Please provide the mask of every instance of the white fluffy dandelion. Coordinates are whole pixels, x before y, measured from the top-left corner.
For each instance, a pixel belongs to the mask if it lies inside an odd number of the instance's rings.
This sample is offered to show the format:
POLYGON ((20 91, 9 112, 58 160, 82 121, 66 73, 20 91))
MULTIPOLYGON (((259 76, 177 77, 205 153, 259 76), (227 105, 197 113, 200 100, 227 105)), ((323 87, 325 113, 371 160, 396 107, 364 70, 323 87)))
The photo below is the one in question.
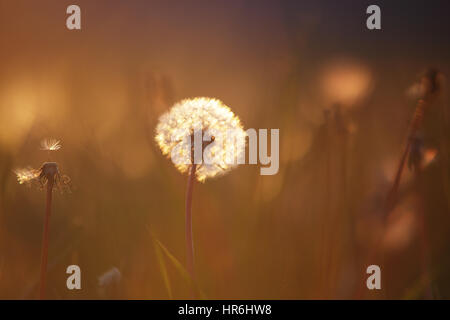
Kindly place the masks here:
POLYGON ((204 157, 196 167, 196 177, 200 181, 223 174, 236 167, 239 161, 245 154, 245 142, 246 134, 238 117, 221 101, 213 98, 199 97, 191 99, 186 99, 176 104, 166 113, 161 116, 157 125, 155 139, 163 154, 171 157, 176 167, 183 173, 189 169, 192 163, 195 143, 194 134, 198 132, 202 133, 201 140, 201 152, 204 157), (192 148, 176 148, 185 142, 190 145, 194 141, 192 148), (173 158, 184 159, 184 161, 177 161, 173 158), (204 140, 209 140, 206 144, 204 140))
MULTIPOLYGON (((187 268, 191 277, 195 282, 194 263, 194 252, 192 230, 192 194, 195 177, 200 181, 226 173, 244 160, 245 152, 245 140, 246 136, 239 119, 227 106, 217 99, 202 97, 191 99, 186 99, 176 104, 166 113, 161 116, 157 125, 155 139, 164 155, 170 156, 176 167, 183 173, 189 170, 189 176, 187 186, 185 209, 186 218, 185 231, 186 236, 187 268)), ((197 295, 193 288, 193 296, 197 295)))

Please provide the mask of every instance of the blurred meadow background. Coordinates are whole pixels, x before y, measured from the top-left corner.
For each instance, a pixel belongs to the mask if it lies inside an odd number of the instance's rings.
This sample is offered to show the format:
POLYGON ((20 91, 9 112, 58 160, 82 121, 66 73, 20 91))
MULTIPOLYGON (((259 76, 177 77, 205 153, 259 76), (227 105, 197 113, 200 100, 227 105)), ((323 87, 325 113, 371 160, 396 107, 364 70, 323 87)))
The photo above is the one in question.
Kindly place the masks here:
POLYGON ((259 165, 242 165, 225 176, 195 184, 193 199, 193 223, 198 286, 208 299, 301 299, 334 298, 397 299, 450 298, 450 269, 449 108, 445 78, 450 74, 449 1, 377 1, 382 13, 382 31, 369 31, 366 27, 368 1, 217 1, 132 1, 76 0, 82 11, 82 31, 66 30, 66 9, 73 1, 48 1, 0 0, 0 299, 36 299, 46 192, 17 184, 14 169, 29 166, 36 168, 49 159, 47 153, 39 150, 40 140, 49 137, 60 139, 63 147, 51 158, 72 181, 72 193, 55 193, 51 220, 47 294, 50 299, 180 299, 189 297, 189 285, 176 260, 185 265, 184 220, 184 200, 187 176, 178 173, 169 159, 164 158, 153 139, 158 117, 180 99, 198 96, 216 97, 229 106, 240 118, 245 128, 280 128, 280 170, 275 176, 260 176, 259 165), (421 75, 431 66, 441 73, 439 95, 425 115, 421 135, 424 166, 420 180, 406 166, 398 192, 398 199, 387 220, 382 206, 391 187, 418 98, 421 75), (370 263, 382 266, 382 291, 365 289, 366 268, 370 263), (81 266, 82 291, 66 289, 66 267, 73 264, 81 266), (382 253, 366 260, 375 246, 382 246, 382 253))

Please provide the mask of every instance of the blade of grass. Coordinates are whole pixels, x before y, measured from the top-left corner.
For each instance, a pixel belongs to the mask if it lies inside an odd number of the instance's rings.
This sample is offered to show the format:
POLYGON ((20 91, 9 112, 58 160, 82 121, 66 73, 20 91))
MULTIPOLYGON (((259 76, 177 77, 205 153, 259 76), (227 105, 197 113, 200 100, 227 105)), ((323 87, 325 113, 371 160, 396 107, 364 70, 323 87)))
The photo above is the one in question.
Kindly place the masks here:
POLYGON ((198 292, 200 299, 206 299, 206 295, 203 292, 195 283, 189 273, 186 269, 174 255, 159 241, 150 229, 151 228, 147 227, 148 230, 150 235, 156 246, 158 246, 167 258, 172 264, 182 277, 188 284, 190 286, 196 290, 198 292))
POLYGON ((158 262, 165 286, 168 293, 170 299, 173 299, 171 285, 170 280, 167 269, 161 249, 153 237, 152 236, 153 242, 153 244, 158 262))

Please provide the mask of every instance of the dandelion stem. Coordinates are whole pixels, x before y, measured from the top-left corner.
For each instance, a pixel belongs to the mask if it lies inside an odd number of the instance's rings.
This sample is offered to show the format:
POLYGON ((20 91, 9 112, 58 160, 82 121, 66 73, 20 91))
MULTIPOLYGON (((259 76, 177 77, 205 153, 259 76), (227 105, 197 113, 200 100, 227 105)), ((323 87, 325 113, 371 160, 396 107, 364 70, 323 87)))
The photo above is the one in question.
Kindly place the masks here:
POLYGON ((411 145, 411 140, 409 137, 405 148, 400 159, 398 167, 395 176, 393 184, 388 194, 388 195, 385 206, 386 212, 389 213, 391 209, 395 206, 395 202, 400 182, 406 161, 408 155, 410 151, 411 145))
POLYGON ((192 230, 192 197, 194 182, 195 180, 196 164, 193 164, 190 169, 190 171, 187 185, 186 198, 186 205, 185 210, 186 214, 185 229, 186 242, 187 264, 187 269, 193 281, 195 276, 194 267, 194 250, 192 230))
POLYGON ((54 181, 53 179, 49 179, 47 183, 46 204, 46 212, 44 224, 42 245, 41 258, 40 280, 39 293, 39 299, 41 300, 45 299, 46 280, 47 266, 48 254, 49 232, 49 227, 51 212, 52 197, 52 193, 54 181))

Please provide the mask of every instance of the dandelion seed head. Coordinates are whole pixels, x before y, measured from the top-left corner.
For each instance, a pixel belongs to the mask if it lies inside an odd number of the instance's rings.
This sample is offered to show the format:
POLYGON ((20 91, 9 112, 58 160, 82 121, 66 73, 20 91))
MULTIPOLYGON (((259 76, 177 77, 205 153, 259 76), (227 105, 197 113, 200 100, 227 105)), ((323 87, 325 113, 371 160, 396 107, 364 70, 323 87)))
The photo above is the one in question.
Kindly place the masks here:
POLYGON ((16 174, 19 184, 28 184, 30 185, 35 182, 42 188, 50 182, 52 182, 52 186, 59 190, 63 193, 64 191, 71 192, 71 179, 66 175, 61 174, 59 170, 57 162, 45 162, 39 169, 27 168, 14 170, 15 175, 16 174))
POLYGON ((45 139, 41 141, 41 150, 50 151, 56 151, 60 149, 61 148, 61 144, 60 141, 52 138, 50 139, 45 139))
POLYGON ((70 193, 71 191, 71 178, 66 175, 61 174, 59 170, 57 162, 45 162, 39 170, 40 174, 39 175, 39 181, 42 187, 50 182, 51 182, 53 186, 57 189, 62 193, 66 191, 70 193))
POLYGON ((181 142, 194 140, 194 134, 199 131, 204 134, 203 139, 208 141, 203 141, 202 152, 208 147, 208 152, 213 158, 198 165, 196 172, 196 177, 200 181, 223 174, 236 167, 240 157, 245 154, 245 140, 246 134, 239 119, 231 110, 231 109, 218 99, 203 97, 183 100, 177 103, 166 113, 159 118, 159 122, 156 128, 156 134, 155 139, 163 154, 168 156, 172 156, 172 160, 179 171, 183 173, 187 171, 191 165, 192 151, 185 148, 181 148, 175 149, 181 142), (175 163, 173 157, 174 154, 182 158, 187 159, 187 161, 175 163), (209 139, 205 139, 205 135, 209 135, 209 139))
POLYGON ((59 174, 58 166, 56 162, 45 162, 42 166, 40 170, 41 171, 40 175, 41 177, 45 177, 49 180, 50 179, 54 179, 55 176, 59 174))

